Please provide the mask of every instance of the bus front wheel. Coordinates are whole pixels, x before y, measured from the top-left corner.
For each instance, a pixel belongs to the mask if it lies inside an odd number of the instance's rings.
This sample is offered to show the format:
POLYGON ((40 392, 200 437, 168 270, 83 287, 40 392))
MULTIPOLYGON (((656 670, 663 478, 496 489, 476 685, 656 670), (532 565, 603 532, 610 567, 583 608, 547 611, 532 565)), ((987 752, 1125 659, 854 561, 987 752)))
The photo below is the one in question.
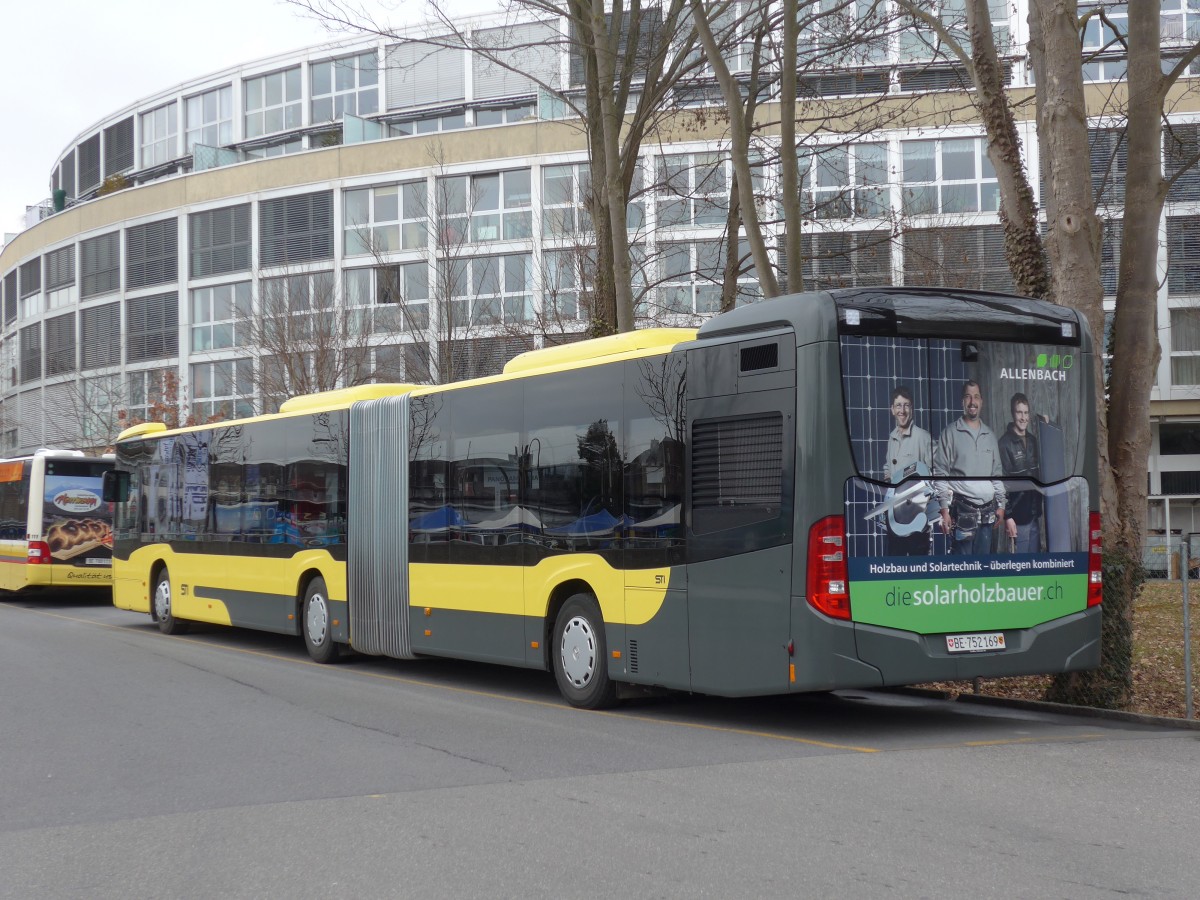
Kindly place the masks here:
POLYGON ((168 571, 165 567, 159 572, 155 585, 153 600, 153 616, 157 623, 160 631, 165 634, 174 635, 186 633, 188 629, 188 623, 174 617, 172 609, 172 590, 168 571))
POLYGON ((331 616, 326 586, 323 578, 317 577, 310 581, 303 600, 301 625, 307 651, 312 659, 319 663, 328 663, 333 661, 339 656, 339 647, 332 637, 331 616))
POLYGON ((596 600, 588 594, 576 594, 569 598, 559 612, 555 622, 552 658, 554 673, 560 692, 573 707, 588 709, 601 709, 613 705, 616 699, 616 687, 609 677, 607 669, 607 654, 603 620, 596 600))

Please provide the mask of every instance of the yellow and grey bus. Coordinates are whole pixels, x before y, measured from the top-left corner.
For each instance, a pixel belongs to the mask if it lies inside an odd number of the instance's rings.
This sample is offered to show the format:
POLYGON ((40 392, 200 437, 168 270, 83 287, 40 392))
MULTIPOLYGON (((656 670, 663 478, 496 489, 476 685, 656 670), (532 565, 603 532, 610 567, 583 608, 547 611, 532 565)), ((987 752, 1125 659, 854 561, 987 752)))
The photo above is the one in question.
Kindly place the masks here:
POLYGON ((11 592, 40 587, 111 587, 112 505, 102 500, 102 476, 113 467, 112 458, 87 457, 81 451, 44 449, 30 456, 0 460, 0 590, 11 592))
POLYGON ((105 495, 115 500, 115 605, 147 613, 169 634, 200 621, 300 635, 314 660, 331 661, 346 649, 404 659, 440 655, 551 671, 569 703, 591 709, 646 689, 756 695, 1074 670, 1099 664, 1100 562, 1091 341, 1084 322, 1072 310, 997 293, 871 287, 796 295, 738 308, 693 329, 653 329, 532 351, 512 360, 501 375, 442 386, 377 385, 291 399, 276 414, 178 430, 143 424, 123 433, 105 495))

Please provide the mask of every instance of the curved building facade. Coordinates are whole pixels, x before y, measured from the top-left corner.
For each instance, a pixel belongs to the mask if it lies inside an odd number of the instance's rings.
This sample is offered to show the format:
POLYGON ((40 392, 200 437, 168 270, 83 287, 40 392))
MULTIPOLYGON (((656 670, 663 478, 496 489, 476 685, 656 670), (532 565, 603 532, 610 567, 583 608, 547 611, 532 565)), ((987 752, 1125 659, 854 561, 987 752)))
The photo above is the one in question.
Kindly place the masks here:
MULTIPOLYGON (((330 44, 244 64, 158 91, 89 125, 50 164, 51 200, 34 209, 34 223, 0 250, 0 452, 11 454, 49 445, 105 446, 124 423, 178 404, 199 418, 269 411, 287 394, 372 380, 446 380, 494 372, 520 350, 586 335, 592 267, 586 134, 564 99, 580 95, 582 71, 559 20, 512 24, 470 23, 471 46, 511 47, 482 54, 427 32, 330 44)), ((852 136, 827 124, 808 138, 802 160, 805 258, 798 268, 805 287, 908 283, 1011 290, 998 217, 998 187, 987 157, 982 125, 968 113, 959 71, 923 57, 903 35, 895 35, 853 70, 807 71, 799 87, 806 103, 836 105, 839 96, 874 94, 892 110, 884 125, 852 136)), ((721 301, 726 212, 733 176, 712 75, 703 71, 673 90, 670 113, 642 147, 629 217, 638 316, 649 323, 688 324, 714 312, 721 301)), ((1151 475, 1154 494, 1200 495, 1200 335, 1200 221, 1200 167, 1173 184, 1164 219, 1160 308, 1164 354, 1154 401, 1163 415, 1151 475)), ((1097 187, 1120 184, 1120 132, 1098 117, 1093 130, 1097 187)), ((994 29, 1024 47, 1026 3, 996 4, 994 29)), ((1200 143, 1200 103, 1184 97, 1171 113, 1177 136, 1200 143)), ((1087 69, 1100 94, 1124 76, 1118 59, 1087 69)), ((1115 287, 1120 210, 1114 210, 1104 277, 1115 287)), ((759 292, 752 265, 737 283, 737 302, 753 302, 759 292)), ((1019 123, 1035 185, 1038 171, 1034 125, 1019 123)), ((1013 56, 1009 81, 1018 97, 1031 89, 1021 58, 1013 56)), ((767 103, 760 118, 765 147, 777 131, 777 107, 767 103)), ((766 156, 760 170, 764 197, 777 191, 778 175, 766 156)), ((786 282, 789 268, 774 234, 771 261, 786 282)), ((729 59, 736 73, 749 67, 741 49, 729 59)))

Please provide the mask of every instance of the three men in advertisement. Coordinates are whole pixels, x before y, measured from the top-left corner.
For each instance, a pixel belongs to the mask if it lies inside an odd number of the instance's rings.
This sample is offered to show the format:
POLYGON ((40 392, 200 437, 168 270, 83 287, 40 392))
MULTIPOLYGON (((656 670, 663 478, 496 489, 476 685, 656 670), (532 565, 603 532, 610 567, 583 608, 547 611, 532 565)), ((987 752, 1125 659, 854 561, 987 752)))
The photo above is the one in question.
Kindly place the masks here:
POLYGON ((895 486, 887 495, 887 556, 918 556, 931 554, 933 522, 939 521, 951 554, 982 556, 996 552, 1035 553, 1042 549, 1041 524, 1044 500, 1033 486, 1008 493, 1003 477, 1040 478, 1040 456, 1030 401, 1023 392, 1013 394, 1010 401, 1011 421, 1000 438, 983 420, 984 401, 980 384, 971 378, 963 383, 961 393, 962 415, 943 429, 936 441, 915 422, 913 393, 909 385, 897 385, 891 393, 889 410, 894 421, 882 467, 883 476, 895 486), (926 516, 925 503, 936 497, 936 514, 932 503, 926 516))

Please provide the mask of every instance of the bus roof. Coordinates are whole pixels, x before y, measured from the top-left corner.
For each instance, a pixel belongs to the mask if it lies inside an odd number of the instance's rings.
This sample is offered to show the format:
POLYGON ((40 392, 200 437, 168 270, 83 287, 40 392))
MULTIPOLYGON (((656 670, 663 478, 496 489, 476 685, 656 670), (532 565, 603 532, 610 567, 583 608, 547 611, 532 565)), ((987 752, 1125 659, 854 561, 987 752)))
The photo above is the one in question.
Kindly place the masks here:
POLYGON ((575 366, 582 363, 607 357, 649 350, 667 350, 679 344, 695 339, 697 331, 693 328, 664 328, 645 329, 528 351, 515 357, 506 364, 503 370, 504 375, 525 374, 535 371, 575 366))
POLYGON ((117 437, 117 442, 153 435, 165 435, 288 417, 293 415, 347 408, 357 402, 411 393, 418 394, 457 389, 532 375, 664 353, 681 344, 696 339, 697 330, 693 328, 653 328, 523 352, 508 363, 501 374, 444 384, 420 385, 397 383, 372 384, 297 396, 284 402, 277 413, 219 421, 171 429, 159 422, 140 423, 124 430, 117 437))
POLYGON ((197 431, 256 421, 264 421, 285 418, 302 413, 329 411, 346 408, 359 401, 406 394, 416 389, 415 385, 396 383, 379 383, 298 396, 284 402, 277 413, 210 422, 202 424, 169 429, 163 422, 152 422, 140 423, 123 430, 116 439, 117 443, 141 437, 166 435, 197 431))

